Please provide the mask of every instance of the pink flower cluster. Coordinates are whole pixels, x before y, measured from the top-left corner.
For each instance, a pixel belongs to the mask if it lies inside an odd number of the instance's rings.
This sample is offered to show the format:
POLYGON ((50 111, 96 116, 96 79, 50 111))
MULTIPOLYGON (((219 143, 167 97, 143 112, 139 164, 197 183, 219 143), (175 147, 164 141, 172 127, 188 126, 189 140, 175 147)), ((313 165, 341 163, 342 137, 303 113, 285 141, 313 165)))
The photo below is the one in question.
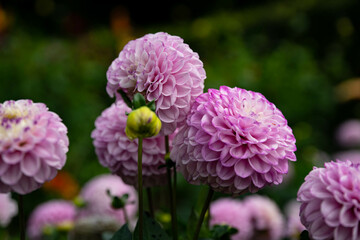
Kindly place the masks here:
POLYGON ((278 184, 282 182, 284 174, 288 173, 288 162, 297 160, 294 153, 296 149, 294 136, 286 120, 280 111, 261 94, 243 89, 223 86, 219 90, 211 89, 197 98, 188 115, 186 123, 179 131, 174 140, 170 158, 176 161, 178 169, 191 184, 206 184, 216 191, 233 194, 240 194, 247 191, 254 192, 265 186, 273 183, 278 184))
POLYGON ((5 193, 7 194, 0 194, 0 227, 6 227, 10 222, 12 218, 13 217, 17 214, 18 210, 16 202, 12 199, 10 193, 5 193))

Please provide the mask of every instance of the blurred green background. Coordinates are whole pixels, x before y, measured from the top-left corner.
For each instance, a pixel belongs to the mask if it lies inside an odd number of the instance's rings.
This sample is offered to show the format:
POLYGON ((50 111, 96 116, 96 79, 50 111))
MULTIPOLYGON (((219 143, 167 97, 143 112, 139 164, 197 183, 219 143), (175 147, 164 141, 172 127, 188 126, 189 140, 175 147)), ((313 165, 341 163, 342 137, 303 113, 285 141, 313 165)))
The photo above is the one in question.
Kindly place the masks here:
MULTIPOLYGON (((104 1, 103 5, 97 1, 14 0, 0 3, 0 102, 12 99, 31 99, 37 102, 44 102, 50 110, 59 114, 68 128, 70 143, 67 162, 64 170, 71 174, 80 187, 92 177, 108 171, 98 163, 90 136, 96 117, 115 100, 106 95, 106 70, 127 42, 148 33, 163 31, 180 36, 194 51, 198 52, 207 73, 206 88, 217 88, 221 85, 235 86, 262 93, 282 111, 293 130, 297 141, 297 162, 293 163, 292 175, 281 186, 269 187, 260 191, 277 201, 280 207, 289 200, 295 198, 298 189, 304 178, 314 165, 320 166, 336 152, 343 149, 337 143, 334 136, 337 125, 350 118, 360 118, 360 90, 359 86, 360 66, 360 28, 360 2, 355 0, 308 0, 242 1, 230 0, 216 1, 170 1, 155 3, 151 0, 142 5, 135 1, 104 1)), ((186 183, 179 177, 178 199, 180 218, 185 218, 194 199, 199 188, 186 183)), ((39 203, 60 196, 41 189, 26 196, 26 210, 27 214, 39 203)), ((167 212, 166 198, 157 195, 159 208, 167 212)), ((10 226, 11 231, 16 232, 17 224, 16 219, 10 226)))

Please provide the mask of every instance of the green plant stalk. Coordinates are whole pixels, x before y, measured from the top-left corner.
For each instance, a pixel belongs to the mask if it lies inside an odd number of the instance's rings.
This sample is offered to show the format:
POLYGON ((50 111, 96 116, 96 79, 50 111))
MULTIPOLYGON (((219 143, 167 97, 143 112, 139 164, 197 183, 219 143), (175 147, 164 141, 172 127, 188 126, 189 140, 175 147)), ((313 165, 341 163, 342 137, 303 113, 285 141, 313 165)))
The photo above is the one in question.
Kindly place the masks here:
POLYGON ((154 212, 154 208, 152 198, 152 192, 150 187, 146 188, 146 189, 148 200, 148 204, 150 215, 153 218, 155 218, 154 212))
POLYGON ((197 240, 198 239, 202 224, 206 213, 209 207, 212 198, 213 196, 214 192, 209 186, 209 189, 207 197, 200 214, 199 218, 195 231, 194 235, 193 240, 197 240))
POLYGON ((19 217, 20 234, 20 238, 21 240, 25 240, 25 231, 24 214, 23 199, 23 195, 19 194, 18 197, 18 201, 19 217))
POLYGON ((143 240, 143 190, 142 171, 142 144, 143 140, 144 139, 140 138, 138 140, 138 198, 139 208, 138 206, 139 212, 139 217, 138 221, 139 231, 139 240, 143 240))
MULTIPOLYGON (((167 171, 168 185, 170 198, 171 216, 172 228, 173 236, 173 240, 177 240, 178 239, 177 222, 176 203, 176 181, 174 178, 174 187, 172 186, 171 173, 171 168, 167 167, 167 171)), ((169 137, 167 136, 165 136, 165 146, 166 154, 164 155, 168 155, 169 152, 170 154, 169 141, 169 137)), ((176 178, 176 171, 174 168, 174 175, 176 178)))

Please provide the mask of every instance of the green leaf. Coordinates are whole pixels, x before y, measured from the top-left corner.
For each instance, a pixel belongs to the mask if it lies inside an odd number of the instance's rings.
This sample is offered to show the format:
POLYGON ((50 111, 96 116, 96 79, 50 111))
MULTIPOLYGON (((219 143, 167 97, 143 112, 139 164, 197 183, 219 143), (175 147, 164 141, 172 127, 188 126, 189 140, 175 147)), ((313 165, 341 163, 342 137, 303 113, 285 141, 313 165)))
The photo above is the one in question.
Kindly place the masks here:
POLYGON ((132 109, 133 105, 131 101, 127 95, 123 90, 119 89, 118 91, 121 96, 123 100, 130 109, 131 107, 132 109))
POLYGON ((153 100, 147 104, 147 108, 148 106, 154 113, 156 109, 155 101, 153 100))
POLYGON ((132 235, 129 229, 128 228, 127 224, 124 224, 113 236, 110 240, 132 240, 132 235))
MULTIPOLYGON (((158 222, 156 222, 153 218, 152 219, 148 213, 144 212, 143 227, 143 240, 170 240, 170 238, 165 231, 160 225, 158 222)), ((138 224, 135 228, 134 235, 134 240, 139 240, 139 233, 138 224)))
POLYGON ((143 106, 146 106, 146 102, 144 96, 142 94, 138 93, 137 92, 134 96, 133 103, 133 109, 137 109, 143 106))
POLYGON ((216 225, 210 230, 212 238, 216 239, 217 240, 230 240, 232 235, 238 232, 238 230, 234 228, 227 225, 216 225))

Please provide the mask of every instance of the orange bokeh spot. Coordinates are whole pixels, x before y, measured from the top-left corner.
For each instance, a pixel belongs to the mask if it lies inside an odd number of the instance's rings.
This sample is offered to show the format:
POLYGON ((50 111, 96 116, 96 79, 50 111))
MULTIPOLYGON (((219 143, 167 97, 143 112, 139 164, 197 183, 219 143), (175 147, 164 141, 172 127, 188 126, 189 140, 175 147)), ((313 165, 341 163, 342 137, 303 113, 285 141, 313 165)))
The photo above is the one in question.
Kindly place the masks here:
POLYGON ((48 182, 47 182, 43 185, 43 189, 46 191, 52 192, 57 194, 61 196, 62 198, 67 199, 72 199, 78 195, 79 191, 79 186, 77 182, 68 172, 64 171, 60 171, 54 179, 48 182))

